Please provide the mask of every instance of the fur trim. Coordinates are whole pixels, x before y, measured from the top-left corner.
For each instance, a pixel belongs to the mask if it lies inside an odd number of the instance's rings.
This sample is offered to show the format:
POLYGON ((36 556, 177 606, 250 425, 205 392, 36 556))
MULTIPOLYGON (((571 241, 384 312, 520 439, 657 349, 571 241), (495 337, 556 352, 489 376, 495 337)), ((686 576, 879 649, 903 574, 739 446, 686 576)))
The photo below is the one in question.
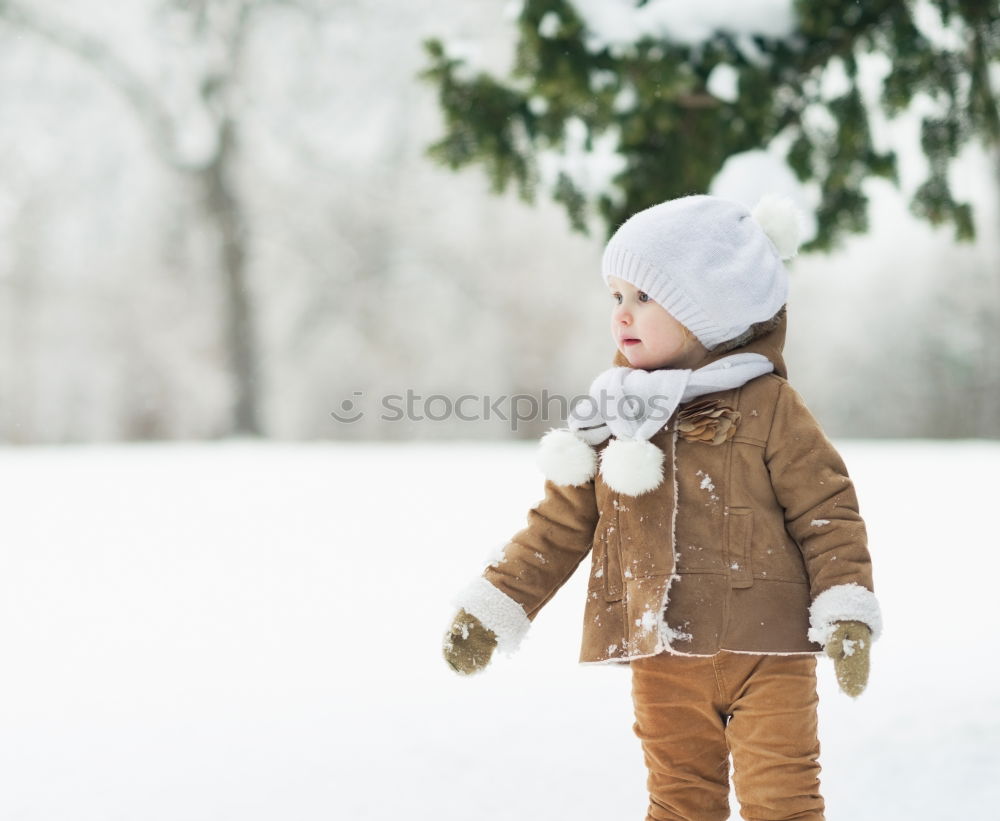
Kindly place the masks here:
POLYGON ((724 342, 712 349, 712 354, 724 353, 742 347, 759 338, 775 330, 785 318, 787 311, 787 305, 784 305, 771 319, 752 324, 748 330, 731 340, 724 342))
POLYGON ((871 630, 873 641, 878 639, 882 631, 882 621, 879 604, 873 593, 855 582, 831 587, 817 596, 810 607, 810 628, 808 632, 809 640, 825 646, 833 633, 835 622, 849 620, 864 622, 871 630))
POLYGON ((540 439, 536 457, 536 461, 545 478, 559 485, 583 485, 595 476, 597 469, 597 454, 593 448, 568 429, 552 429, 540 439))
POLYGON ((454 602, 457 606, 464 609, 497 635, 498 649, 509 654, 516 650, 531 624, 524 610, 520 604, 502 592, 483 577, 478 577, 461 592, 454 602))
POLYGON ((752 211, 752 215, 775 246, 780 256, 784 261, 796 256, 801 240, 801 233, 797 208, 790 199, 769 194, 762 197, 752 211))
POLYGON ((658 649, 674 652, 671 646, 672 631, 668 634, 669 627, 666 620, 671 588, 680 579, 677 572, 678 564, 678 554, 676 546, 676 528, 678 512, 679 486, 677 475, 677 443, 679 435, 675 422, 672 430, 671 443, 672 476, 673 494, 673 507, 671 515, 670 532, 670 547, 672 554, 672 567, 671 574, 664 591, 660 608, 661 620, 658 649))
POLYGON ((611 440, 600 456, 601 474, 606 484, 617 492, 633 496, 637 496, 655 489, 662 483, 664 464, 663 453, 658 447, 647 440, 637 439, 615 439, 611 440))

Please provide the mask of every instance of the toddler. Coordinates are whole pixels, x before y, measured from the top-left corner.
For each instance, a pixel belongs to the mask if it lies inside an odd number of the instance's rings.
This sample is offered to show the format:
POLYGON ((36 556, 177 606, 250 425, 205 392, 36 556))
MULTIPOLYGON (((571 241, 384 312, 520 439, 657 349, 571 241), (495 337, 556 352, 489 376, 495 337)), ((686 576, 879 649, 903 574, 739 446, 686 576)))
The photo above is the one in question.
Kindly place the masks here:
POLYGON ((444 644, 445 659, 460 674, 485 668, 496 648, 513 651, 538 613, 588 553, 591 557, 580 661, 630 665, 635 724, 648 770, 648 821, 724 821, 729 818, 729 763, 743 818, 764 821, 824 819, 818 774, 816 655, 833 656, 839 686, 855 697, 867 684, 870 646, 882 629, 863 521, 844 462, 787 379, 783 357, 788 279, 783 262, 798 251, 798 217, 789 202, 767 197, 751 212, 733 201, 702 195, 671 200, 635 214, 614 233, 603 253, 602 274, 612 296, 611 330, 617 349, 613 367, 597 376, 587 398, 572 407, 567 427, 544 435, 538 459, 546 478, 544 499, 529 512, 527 524, 505 547, 502 556, 463 592, 444 644))

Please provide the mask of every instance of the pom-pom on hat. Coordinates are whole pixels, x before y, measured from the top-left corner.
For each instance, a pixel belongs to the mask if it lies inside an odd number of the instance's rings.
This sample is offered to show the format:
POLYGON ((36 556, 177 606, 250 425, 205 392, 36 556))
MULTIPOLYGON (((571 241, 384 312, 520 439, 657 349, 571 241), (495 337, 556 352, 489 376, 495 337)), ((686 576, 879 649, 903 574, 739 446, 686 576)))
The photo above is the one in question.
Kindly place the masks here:
POLYGON ((641 290, 690 330, 708 350, 745 332, 753 324, 772 318, 788 300, 788 276, 783 261, 796 255, 800 240, 798 211, 789 200, 771 196, 764 197, 752 212, 739 203, 706 194, 673 199, 636 213, 618 228, 605 247, 602 263, 602 278, 617 277, 641 290))

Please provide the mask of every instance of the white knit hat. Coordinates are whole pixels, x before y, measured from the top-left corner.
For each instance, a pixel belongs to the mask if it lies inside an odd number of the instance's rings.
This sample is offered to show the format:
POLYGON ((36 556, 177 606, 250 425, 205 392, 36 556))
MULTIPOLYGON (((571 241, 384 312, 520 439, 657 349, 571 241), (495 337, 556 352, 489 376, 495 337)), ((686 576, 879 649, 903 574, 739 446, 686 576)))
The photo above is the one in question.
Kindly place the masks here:
POLYGON ((772 318, 788 300, 788 275, 782 260, 792 258, 798 250, 800 232, 797 211, 790 201, 771 196, 764 197, 752 212, 741 204, 714 196, 694 195, 671 200, 638 212, 618 228, 606 246, 602 262, 602 277, 618 277, 641 290, 690 330, 708 350, 743 333, 753 324, 772 318))

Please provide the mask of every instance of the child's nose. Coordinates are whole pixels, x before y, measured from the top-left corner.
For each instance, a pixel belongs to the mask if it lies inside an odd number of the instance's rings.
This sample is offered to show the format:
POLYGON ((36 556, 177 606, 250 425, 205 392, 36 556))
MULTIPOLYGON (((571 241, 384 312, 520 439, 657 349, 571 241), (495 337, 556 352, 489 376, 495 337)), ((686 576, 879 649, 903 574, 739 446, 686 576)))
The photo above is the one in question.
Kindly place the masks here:
POLYGON ((621 324, 630 324, 632 320, 631 313, 626 306, 619 305, 615 310, 615 321, 621 324))

